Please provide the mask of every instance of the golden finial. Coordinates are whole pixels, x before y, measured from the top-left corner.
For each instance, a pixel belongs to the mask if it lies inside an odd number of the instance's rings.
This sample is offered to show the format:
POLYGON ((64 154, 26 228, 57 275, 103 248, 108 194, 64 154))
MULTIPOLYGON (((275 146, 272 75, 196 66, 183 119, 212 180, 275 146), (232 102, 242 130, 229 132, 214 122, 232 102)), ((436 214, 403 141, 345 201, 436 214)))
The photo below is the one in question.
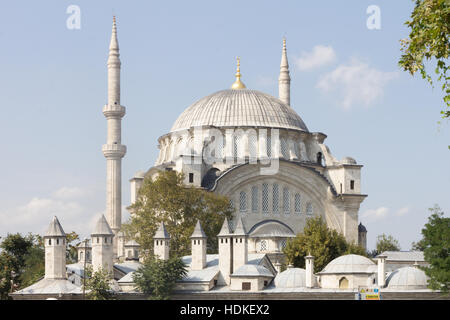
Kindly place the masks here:
POLYGON ((237 57, 237 68, 236 75, 235 73, 236 78, 235 82, 232 84, 231 89, 243 89, 247 87, 241 82, 240 77, 241 79, 240 68, 240 59, 241 58, 237 57))
POLYGON ((113 19, 113 23, 116 24, 116 17, 114 14, 113 19))

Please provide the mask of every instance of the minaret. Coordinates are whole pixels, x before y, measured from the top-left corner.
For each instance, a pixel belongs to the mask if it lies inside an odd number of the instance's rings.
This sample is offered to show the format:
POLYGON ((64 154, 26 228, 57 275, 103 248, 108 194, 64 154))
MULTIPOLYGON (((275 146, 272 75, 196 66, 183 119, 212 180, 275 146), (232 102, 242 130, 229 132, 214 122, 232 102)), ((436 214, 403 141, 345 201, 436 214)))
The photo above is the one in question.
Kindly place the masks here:
POLYGON ((44 236, 45 258, 45 279, 66 279, 66 236, 56 216, 55 216, 50 224, 46 233, 44 236))
POLYGON ((386 262, 387 256, 382 254, 377 256, 378 262, 377 267, 378 265, 378 270, 377 275, 378 279, 378 286, 381 288, 385 287, 386 284, 385 269, 386 262))
POLYGON ((230 276, 233 271, 233 253, 232 234, 229 227, 229 223, 227 218, 225 216, 224 222, 220 231, 218 235, 217 235, 219 243, 218 244, 219 264, 220 276, 219 274, 218 285, 230 285, 230 276))
POLYGON ((290 81, 289 68, 287 56, 286 44, 286 40, 287 39, 283 38, 283 45, 281 62, 280 66, 279 85, 279 99, 288 105, 290 105, 290 81))
POLYGON ((104 215, 102 215, 98 221, 91 235, 92 249, 92 261, 93 271, 95 272, 101 269, 107 270, 112 276, 113 270, 113 242, 114 234, 111 229, 104 215))
POLYGON ((203 270, 206 266, 206 247, 207 237, 203 230, 201 226, 200 221, 198 221, 191 236, 191 270, 203 270))
POLYGON ((167 231, 163 222, 162 221, 153 238, 154 240, 154 256, 162 260, 168 260, 169 258, 170 244, 170 236, 167 231))
MULTIPOLYGON (((107 162, 106 187, 106 216, 109 224, 115 236, 119 232, 121 225, 121 163, 126 151, 126 146, 121 144, 121 120, 125 113, 125 107, 120 105, 120 71, 121 63, 119 57, 119 47, 117 37, 116 21, 114 16, 113 20, 112 33, 109 50, 108 67, 108 102, 103 108, 103 113, 107 120, 107 143, 103 145, 102 150, 107 162)), ((117 243, 118 237, 114 237, 113 257, 116 262, 118 256, 117 247, 117 243)))

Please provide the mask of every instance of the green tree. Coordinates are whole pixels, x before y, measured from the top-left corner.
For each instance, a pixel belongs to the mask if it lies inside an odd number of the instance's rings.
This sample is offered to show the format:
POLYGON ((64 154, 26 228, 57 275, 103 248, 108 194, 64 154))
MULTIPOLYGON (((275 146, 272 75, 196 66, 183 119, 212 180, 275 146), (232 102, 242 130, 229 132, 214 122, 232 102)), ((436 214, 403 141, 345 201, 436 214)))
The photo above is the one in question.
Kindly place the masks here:
POLYGON ((87 292, 86 297, 90 300, 110 300, 114 298, 114 294, 112 290, 111 285, 110 273, 106 270, 102 268, 95 272, 93 272, 92 266, 88 265, 86 269, 86 284, 84 288, 87 292))
POLYGON ((430 277, 429 288, 436 290, 441 290, 445 292, 449 292, 450 284, 450 218, 444 217, 444 213, 438 205, 433 206, 435 207, 429 209, 431 214, 428 220, 421 232, 423 237, 419 242, 419 246, 423 248, 425 261, 429 263, 429 267, 422 267, 428 277, 430 277))
POLYGON ((181 259, 176 257, 168 260, 161 260, 154 257, 148 257, 143 264, 133 275, 133 280, 137 289, 146 294, 149 295, 149 299, 156 300, 168 300, 176 284, 176 280, 181 280, 187 273, 185 265, 181 259))
POLYGON ((399 242, 390 235, 385 235, 384 233, 381 235, 377 236, 376 247, 377 253, 380 254, 385 251, 401 251, 399 242))
POLYGON ((0 245, 1 252, 0 255, 0 295, 1 299, 9 299, 8 293, 18 289, 22 286, 22 274, 27 271, 26 266, 26 262, 29 258, 30 251, 39 245, 37 244, 39 237, 31 234, 31 233, 26 236, 17 233, 15 234, 9 234, 4 238, 0 245))
POLYGON ((297 234, 297 236, 288 242, 283 251, 284 252, 289 263, 293 264, 296 267, 305 268, 305 261, 304 257, 309 254, 313 255, 315 258, 315 272, 322 270, 329 262, 338 257, 345 254, 358 254, 366 256, 364 249, 354 244, 350 244, 345 240, 344 236, 340 234, 335 230, 328 228, 322 217, 309 218, 302 233, 297 234))
POLYGON ((435 72, 438 76, 437 80, 442 82, 442 88, 444 95, 445 110, 441 110, 442 118, 450 118, 450 78, 447 73, 449 69, 448 60, 450 48, 449 41, 450 19, 450 1, 446 0, 415 0, 415 7, 411 15, 411 19, 405 23, 410 29, 409 38, 400 40, 403 53, 399 61, 399 65, 413 76, 418 70, 424 80, 425 79, 433 86, 433 81, 430 73, 426 70, 425 65, 426 61, 434 59, 436 62, 435 72))
POLYGON ((67 264, 70 264, 75 263, 78 261, 78 257, 77 250, 75 242, 79 240, 79 236, 75 231, 71 231, 73 232, 66 234, 66 254, 67 264))
POLYGON ((34 243, 25 256, 24 262, 24 266, 23 271, 19 278, 20 279, 21 287, 26 287, 34 283, 40 279, 45 275, 45 253, 43 239, 40 235, 34 235, 34 243))
POLYGON ((217 243, 216 236, 220 229, 225 216, 230 218, 232 214, 232 209, 228 198, 199 188, 189 187, 183 184, 184 178, 183 174, 172 171, 163 171, 153 180, 149 177, 145 178, 139 191, 137 200, 130 208, 133 213, 128 223, 123 225, 123 229, 129 237, 133 237, 141 246, 144 252, 153 253, 153 237, 161 221, 164 222, 171 237, 170 256, 182 256, 190 253, 190 237, 198 220, 200 220, 203 229, 208 238, 207 246, 209 253, 217 252, 217 243))

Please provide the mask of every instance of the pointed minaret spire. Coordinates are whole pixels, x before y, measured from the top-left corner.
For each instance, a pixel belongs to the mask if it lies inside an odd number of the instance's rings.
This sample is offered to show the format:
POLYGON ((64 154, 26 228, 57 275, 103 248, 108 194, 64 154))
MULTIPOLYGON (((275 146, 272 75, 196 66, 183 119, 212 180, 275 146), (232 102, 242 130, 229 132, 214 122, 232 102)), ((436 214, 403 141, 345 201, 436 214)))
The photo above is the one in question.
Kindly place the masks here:
MULTIPOLYGON (((121 225, 121 208, 122 204, 121 199, 121 162, 126 152, 126 146, 121 144, 121 121, 126 111, 125 107, 120 104, 120 79, 121 63, 119 57, 119 47, 117 37, 116 17, 113 17, 112 34, 109 49, 109 54, 107 63, 108 71, 108 99, 107 103, 103 108, 103 113, 107 120, 107 142, 102 148, 103 154, 107 160, 106 189, 106 219, 115 236, 119 233, 121 225)), ((113 237, 113 247, 114 251, 113 256, 114 261, 117 261, 118 253, 118 236, 113 237)))
POLYGON ((283 45, 281 62, 280 66, 279 85, 279 99, 288 105, 290 105, 290 83, 289 66, 287 57, 286 40, 287 39, 283 38, 283 45))

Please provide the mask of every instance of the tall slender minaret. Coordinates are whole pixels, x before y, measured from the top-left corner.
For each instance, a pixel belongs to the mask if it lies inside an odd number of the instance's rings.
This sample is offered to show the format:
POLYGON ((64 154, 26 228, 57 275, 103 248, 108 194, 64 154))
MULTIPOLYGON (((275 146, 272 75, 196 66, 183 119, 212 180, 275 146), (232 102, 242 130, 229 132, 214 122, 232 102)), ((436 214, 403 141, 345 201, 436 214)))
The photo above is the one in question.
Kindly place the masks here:
MULTIPOLYGON (((121 120, 125 113, 125 107, 120 105, 120 71, 121 63, 119 57, 119 47, 117 37, 116 20, 113 16, 112 36, 109 49, 108 66, 108 102, 103 108, 103 113, 107 120, 107 143, 103 145, 102 150, 107 161, 106 194, 106 218, 115 236, 119 232, 121 225, 121 163, 126 151, 126 146, 121 144, 121 120)), ((114 236, 114 242, 113 255, 115 262, 117 259, 117 239, 120 237, 114 236)))
POLYGON ((290 105, 290 81, 289 68, 287 56, 286 44, 286 40, 287 39, 283 38, 283 45, 281 62, 280 66, 279 85, 279 99, 288 105, 290 105))

